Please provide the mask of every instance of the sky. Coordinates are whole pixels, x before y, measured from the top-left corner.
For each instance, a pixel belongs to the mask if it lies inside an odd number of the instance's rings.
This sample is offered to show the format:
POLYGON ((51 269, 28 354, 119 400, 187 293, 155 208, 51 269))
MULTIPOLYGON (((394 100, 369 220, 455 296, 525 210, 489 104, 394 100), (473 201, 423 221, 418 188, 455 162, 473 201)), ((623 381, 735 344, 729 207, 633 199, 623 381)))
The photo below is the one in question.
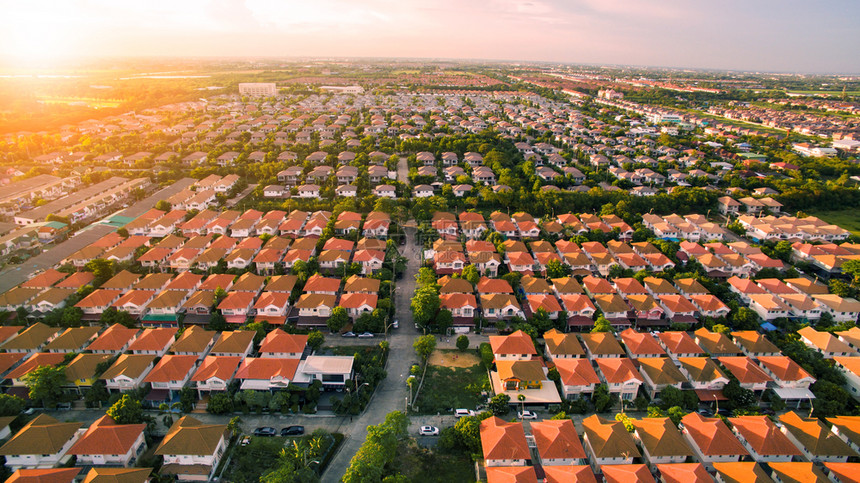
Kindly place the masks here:
POLYGON ((378 57, 477 59, 699 68, 729 70, 860 73, 860 0, 795 1, 791 0, 273 0, 0 0, 0 59, 6 65, 48 64, 80 58, 141 56, 170 57, 378 57))

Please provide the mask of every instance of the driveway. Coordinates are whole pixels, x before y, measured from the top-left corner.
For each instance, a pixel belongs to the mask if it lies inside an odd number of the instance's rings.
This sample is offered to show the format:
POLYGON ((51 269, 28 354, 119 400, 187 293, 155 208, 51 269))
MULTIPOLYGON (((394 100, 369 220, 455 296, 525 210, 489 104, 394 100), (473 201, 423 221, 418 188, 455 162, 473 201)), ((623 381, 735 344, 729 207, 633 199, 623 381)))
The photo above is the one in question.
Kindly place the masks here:
POLYGON ((367 438, 367 427, 381 423, 389 412, 405 409, 409 394, 406 382, 411 365, 418 360, 412 347, 412 342, 418 333, 415 329, 409 305, 415 286, 415 279, 419 266, 419 248, 415 243, 415 230, 406 228, 407 242, 401 249, 401 255, 407 258, 407 267, 402 279, 397 282, 395 301, 395 313, 400 322, 400 328, 389 332, 390 351, 387 366, 387 376, 377 388, 367 410, 349 422, 345 423, 341 432, 346 435, 340 450, 332 460, 322 477, 322 483, 333 483, 341 481, 352 458, 367 438))

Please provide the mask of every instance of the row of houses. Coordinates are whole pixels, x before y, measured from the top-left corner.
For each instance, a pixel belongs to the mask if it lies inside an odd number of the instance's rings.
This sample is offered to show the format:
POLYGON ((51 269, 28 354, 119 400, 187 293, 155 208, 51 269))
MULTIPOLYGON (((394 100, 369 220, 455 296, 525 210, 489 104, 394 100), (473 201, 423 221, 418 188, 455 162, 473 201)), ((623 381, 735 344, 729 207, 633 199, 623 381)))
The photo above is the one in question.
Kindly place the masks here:
POLYGON ((718 418, 705 418, 694 412, 685 416, 677 428, 668 418, 647 418, 629 421, 633 428, 630 432, 622 422, 593 415, 583 420, 581 436, 571 420, 551 420, 528 422, 507 422, 493 416, 481 422, 480 433, 485 474, 489 483, 514 482, 538 482, 597 481, 598 474, 604 481, 613 483, 662 481, 668 483, 758 481, 855 481, 853 473, 860 468, 860 464, 847 461, 858 456, 857 420, 851 417, 835 417, 831 429, 816 418, 807 418, 789 411, 775 422, 765 416, 744 416, 729 418, 727 423, 718 418))

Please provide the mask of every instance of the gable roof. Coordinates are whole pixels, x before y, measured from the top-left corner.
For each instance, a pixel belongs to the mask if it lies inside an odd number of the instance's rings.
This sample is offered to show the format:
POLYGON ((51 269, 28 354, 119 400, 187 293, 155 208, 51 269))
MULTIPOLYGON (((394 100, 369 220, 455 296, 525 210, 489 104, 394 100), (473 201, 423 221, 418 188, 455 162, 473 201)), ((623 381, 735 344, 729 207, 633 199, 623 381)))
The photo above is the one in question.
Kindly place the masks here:
POLYGON ((156 357, 154 355, 136 354, 121 354, 110 368, 107 369, 100 377, 100 379, 107 380, 114 379, 119 376, 125 376, 132 379, 136 379, 152 364, 156 357))
POLYGON ((717 462, 712 464, 724 483, 773 483, 772 479, 768 477, 766 473, 759 464, 752 462, 717 462))
POLYGON ((619 335, 631 354, 638 355, 666 355, 665 351, 650 333, 638 332, 632 328, 628 328, 620 333, 619 335))
POLYGON ((772 378, 765 373, 751 358, 744 356, 738 357, 718 357, 719 363, 726 367, 741 384, 754 384, 771 382, 772 378))
POLYGON ((537 355, 537 352, 530 336, 520 330, 518 330, 507 336, 489 336, 490 344, 495 355, 513 355, 520 354, 537 355))
POLYGON ((146 382, 164 382, 183 381, 196 364, 197 359, 197 355, 178 355, 168 354, 163 356, 151 371, 147 375, 144 380, 146 382))
POLYGON ((128 328, 120 324, 114 324, 109 327, 96 338, 86 349, 93 350, 114 351, 119 350, 127 344, 140 330, 136 328, 128 328))
POLYGON ((57 454, 63 447, 75 434, 82 424, 74 422, 61 422, 50 416, 42 413, 29 422, 0 448, 0 455, 32 455, 57 454))
POLYGON ((680 456, 693 456, 693 452, 681 434, 669 418, 645 418, 637 420, 633 420, 632 423, 644 449, 653 457, 680 456))
POLYGON ((214 454, 227 429, 227 425, 218 425, 204 424, 192 417, 185 415, 173 424, 154 452, 158 455, 210 455, 214 454))
POLYGON ((688 380, 680 371, 671 359, 666 357, 648 357, 638 359, 640 373, 647 374, 652 383, 660 385, 665 384, 672 385, 670 384, 686 383, 688 380))
POLYGON ((583 483, 597 483, 596 478, 590 466, 586 465, 573 465, 569 466, 543 466, 543 470, 545 474, 545 483, 568 483, 572 482, 583 483))
POLYGON ((3 344, 0 349, 9 350, 15 349, 19 350, 36 349, 46 342, 47 340, 58 332, 57 328, 50 327, 40 322, 36 322, 22 331, 16 336, 3 344))
POLYGON ((129 345, 128 349, 132 351, 155 350, 159 350, 164 349, 167 345, 175 336, 178 331, 178 328, 150 328, 148 329, 143 329, 139 336, 129 345))
POLYGON ((625 353, 618 341, 612 333, 606 332, 600 332, 596 333, 584 333, 580 335, 585 345, 593 356, 615 355, 624 355, 625 353))
POLYGON ((308 336, 299 334, 289 334, 278 328, 269 332, 261 344, 260 349, 260 353, 302 353, 306 347, 308 336))
POLYGON ((645 464, 625 464, 623 465, 602 465, 601 469, 603 473, 605 483, 654 483, 655 481, 653 476, 648 468, 645 464))
POLYGON ((77 441, 69 449, 68 454, 77 455, 87 455, 124 454, 131 450, 136 440, 144 431, 146 424, 131 424, 119 425, 109 416, 105 415, 95 421, 77 441))
POLYGON ((736 455, 745 456, 750 454, 720 418, 706 418, 694 412, 684 416, 681 421, 686 432, 699 448, 702 454, 706 456, 732 456, 736 455))
POLYGON ((733 426, 734 430, 742 436, 757 454, 761 456, 774 455, 783 455, 802 456, 801 452, 776 426, 767 416, 741 416, 728 419, 733 426))
POLYGON ((547 420, 531 423, 531 430, 541 459, 585 459, 586 455, 571 419, 564 420, 547 420))
POLYGON ((852 449, 837 435, 833 432, 817 418, 804 418, 792 410, 780 416, 779 420, 783 427, 794 436, 796 440, 804 446, 809 453, 818 456, 837 456, 858 457, 857 453, 852 449))
POLYGON ((522 423, 508 423, 497 417, 493 416, 481 422, 480 427, 480 436, 484 459, 531 459, 523 428, 522 423))
POLYGON ((242 357, 236 356, 206 356, 190 379, 193 381, 206 381, 212 378, 216 378, 226 382, 233 376, 242 360, 242 357))
MULTIPOLYGON (((23 468, 19 469, 12 474, 6 481, 6 483, 72 483, 80 471, 80 468, 75 467, 71 468, 30 469, 23 468)), ((146 472, 152 472, 148 468, 146 472)))
POLYGON ((90 469, 82 483, 145 483, 149 478, 152 471, 150 468, 108 468, 94 467, 90 469))
POLYGON ((596 457, 601 458, 626 457, 633 458, 641 456, 632 437, 621 422, 613 420, 609 420, 597 415, 591 415, 583 420, 582 424, 585 435, 596 457))
POLYGON ((676 463, 674 464, 657 464, 656 467, 660 473, 663 483, 712 483, 713 479, 708 473, 704 466, 700 463, 676 463))
POLYGON ((551 329, 543 334, 543 336, 546 346, 553 355, 584 355, 585 353, 581 344, 575 334, 563 333, 555 329, 551 329))

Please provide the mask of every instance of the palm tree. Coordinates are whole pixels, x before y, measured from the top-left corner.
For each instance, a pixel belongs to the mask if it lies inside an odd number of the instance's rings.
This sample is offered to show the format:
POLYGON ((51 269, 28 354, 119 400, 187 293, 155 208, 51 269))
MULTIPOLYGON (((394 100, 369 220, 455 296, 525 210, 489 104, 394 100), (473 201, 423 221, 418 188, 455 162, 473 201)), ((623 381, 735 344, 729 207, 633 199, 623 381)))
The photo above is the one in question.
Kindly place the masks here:
POLYGON ((524 407, 524 402, 526 398, 524 394, 518 394, 517 398, 521 403, 521 420, 524 412, 525 412, 524 407))

